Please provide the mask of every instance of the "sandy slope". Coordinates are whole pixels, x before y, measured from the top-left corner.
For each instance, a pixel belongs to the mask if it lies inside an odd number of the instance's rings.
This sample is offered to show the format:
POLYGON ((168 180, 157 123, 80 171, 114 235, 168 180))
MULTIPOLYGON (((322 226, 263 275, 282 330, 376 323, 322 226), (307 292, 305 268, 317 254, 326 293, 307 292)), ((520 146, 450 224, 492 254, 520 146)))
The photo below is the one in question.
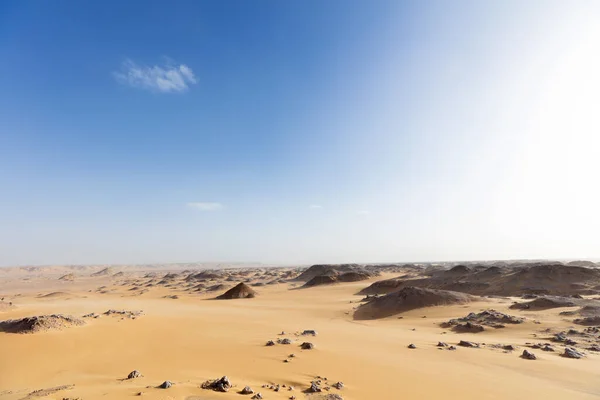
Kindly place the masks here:
POLYGON ((215 301, 203 296, 181 294, 179 299, 167 299, 162 296, 174 293, 163 288, 155 288, 141 296, 131 296, 126 287, 114 286, 110 278, 83 279, 77 282, 38 279, 23 285, 15 281, 1 287, 3 295, 20 292, 22 296, 10 297, 17 307, 0 313, 0 319, 50 313, 64 313, 78 316, 92 312, 100 313, 112 308, 144 311, 145 315, 134 320, 108 316, 89 320, 86 326, 28 335, 0 333, 0 398, 23 399, 33 390, 74 383, 74 389, 52 394, 44 398, 127 399, 140 392, 148 399, 247 399, 235 392, 247 385, 262 393, 265 399, 286 399, 293 394, 300 400, 305 396, 302 392, 316 375, 327 377, 330 382, 343 381, 346 387, 339 392, 346 400, 367 399, 590 399, 600 397, 600 355, 591 353, 585 360, 562 359, 558 354, 534 351, 540 359, 530 362, 519 358, 522 347, 512 354, 487 348, 475 349, 460 348, 456 351, 438 350, 435 346, 439 340, 454 344, 462 339, 522 346, 525 342, 538 341, 532 334, 548 327, 570 326, 555 310, 540 312, 509 311, 510 300, 493 300, 461 306, 427 308, 405 313, 403 320, 395 317, 371 321, 353 321, 352 312, 360 297, 353 294, 371 282, 361 282, 291 291, 287 283, 256 288, 260 295, 253 299, 215 301), (476 334, 442 333, 439 322, 490 307, 529 318, 525 324, 476 334), (214 393, 198 388, 202 381, 227 375, 237 387, 228 393, 214 393), (297 338, 291 334, 284 336, 299 340, 291 345, 264 346, 267 340, 278 338, 282 330, 290 333, 314 328, 320 333, 315 338, 297 338), (277 393, 260 387, 266 383, 293 385, 297 390, 277 393), (145 377, 121 381, 132 369, 139 369, 145 377), (314 342, 316 349, 301 351, 297 345, 304 340, 314 342), (167 379, 176 383, 170 390, 152 388, 167 379), (94 289, 104 284, 115 291, 99 295, 94 289), (37 297, 57 290, 70 295, 37 297), (290 352, 297 355, 290 363, 282 362, 290 352), (409 343, 417 344, 417 349, 407 349, 409 343))

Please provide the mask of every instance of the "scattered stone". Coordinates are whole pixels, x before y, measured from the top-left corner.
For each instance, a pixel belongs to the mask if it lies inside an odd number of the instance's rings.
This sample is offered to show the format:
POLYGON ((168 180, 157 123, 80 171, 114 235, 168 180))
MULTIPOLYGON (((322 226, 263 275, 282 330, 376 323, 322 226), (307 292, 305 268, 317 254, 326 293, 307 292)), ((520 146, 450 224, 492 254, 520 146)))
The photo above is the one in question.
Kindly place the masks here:
POLYGON ((118 310, 110 309, 103 313, 105 315, 109 316, 114 315, 126 317, 132 319, 134 319, 143 314, 143 311, 138 311, 118 310))
POLYGON ((138 378, 142 376, 140 372, 137 370, 133 370, 133 371, 129 373, 127 379, 133 379, 138 378))
POLYGON ((514 351, 515 349, 515 347, 514 346, 509 344, 510 345, 506 345, 502 346, 502 349, 508 351, 514 351))
POLYGON ((457 332, 463 332, 476 333, 484 330, 484 325, 495 328, 504 328, 506 324, 519 324, 524 322, 524 318, 509 315, 491 309, 478 313, 469 313, 466 317, 453 319, 441 324, 441 328, 451 328, 457 332))
POLYGON ((309 335, 316 336, 317 334, 318 333, 314 330, 305 330, 300 334, 305 335, 309 335))
POLYGON ((201 385, 202 389, 206 389, 211 390, 222 392, 227 392, 233 386, 227 376, 224 376, 219 379, 218 379, 211 381, 206 381, 201 385))
POLYGON ((257 392, 254 396, 253 395, 251 399, 254 400, 259 400, 263 399, 263 397, 261 393, 259 392, 258 394, 257 392))
POLYGON ((266 346, 274 346, 275 344, 275 342, 271 340, 269 340, 268 342, 267 340, 266 346))
POLYGON ((337 382, 332 385, 332 387, 333 387, 339 390, 343 389, 344 385, 342 382, 337 382))
POLYGON ((171 387, 172 386, 172 382, 167 380, 168 381, 164 381, 161 385, 157 386, 162 389, 167 389, 171 387))
POLYGON ((457 349, 455 346, 449 346, 448 349, 449 350, 453 351, 457 349))
POLYGON ((303 342, 300 347, 304 350, 309 350, 314 349, 314 345, 312 343, 308 342, 303 342))
POLYGON ((289 338, 286 338, 282 339, 278 339, 277 343, 287 345, 292 344, 292 342, 289 338))
POLYGON ((473 342, 461 340, 458 344, 460 346, 465 347, 476 348, 480 347, 479 344, 473 342))
POLYGON ((563 354, 563 357, 577 359, 584 357, 584 354, 580 352, 573 348, 567 347, 566 347, 563 354))
POLYGON ((291 353, 293 354, 291 354, 287 357, 294 358, 296 357, 295 354, 291 353))
POLYGON ((448 347, 448 344, 444 342, 438 342, 437 347, 448 347))
POLYGON ((416 345, 415 345, 411 343, 411 344, 408 345, 408 348, 411 349, 416 349, 416 345))
POLYGON ((521 357, 522 358, 530 360, 536 360, 536 355, 530 352, 526 349, 524 349, 522 354, 521 357))
POLYGON ((311 384, 310 388, 308 389, 307 390, 308 393, 315 393, 322 392, 322 390, 318 383, 316 381, 312 381, 311 384))
POLYGON ((249 386, 245 386, 240 392, 240 394, 246 395, 253 394, 254 392, 249 386))
POLYGON ((591 346, 586 349, 592 351, 600 352, 600 346, 598 344, 595 344, 591 345, 591 346))

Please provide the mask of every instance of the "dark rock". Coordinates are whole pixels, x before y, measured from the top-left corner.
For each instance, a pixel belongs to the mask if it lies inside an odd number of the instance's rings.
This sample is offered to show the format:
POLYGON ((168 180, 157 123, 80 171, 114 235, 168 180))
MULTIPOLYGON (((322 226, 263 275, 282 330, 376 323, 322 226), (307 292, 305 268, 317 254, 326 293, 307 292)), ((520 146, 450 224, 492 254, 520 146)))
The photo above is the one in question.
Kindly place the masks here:
POLYGON ((142 376, 140 372, 137 370, 133 370, 133 371, 129 373, 127 379, 133 379, 138 378, 142 376))
POLYGON ((275 344, 275 342, 271 340, 269 340, 268 342, 267 340, 266 346, 274 346, 275 344))
POLYGON ((459 346, 466 347, 476 348, 480 347, 479 344, 473 342, 461 340, 458 344, 459 346))
POLYGON ((245 395, 253 394, 254 392, 249 386, 245 386, 239 393, 245 395))
POLYGON ((314 345, 312 343, 308 342, 303 342, 300 347, 304 350, 310 350, 314 348, 314 345))
POLYGON ((437 347, 448 347, 448 344, 444 342, 438 342, 437 347))
POLYGON ((313 381, 311 384, 310 388, 307 389, 307 392, 310 393, 317 393, 322 391, 321 387, 317 384, 319 383, 313 381))
POLYGON ((211 381, 207 381, 205 382, 201 385, 202 389, 207 389, 222 392, 227 392, 233 386, 231 382, 229 380, 227 376, 224 376, 219 379, 218 379, 211 381))
POLYGON ((530 352, 526 349, 524 349, 522 354, 521 357, 522 358, 530 360, 536 360, 536 355, 530 352))
POLYGON ((162 389, 167 389, 171 387, 172 386, 172 382, 167 380, 168 381, 164 381, 161 385, 157 386, 162 389))
POLYGON ((411 349, 416 349, 416 345, 415 345, 411 343, 411 344, 408 345, 408 348, 411 349))
POLYGON ((254 400, 259 400, 263 399, 263 397, 261 393, 259 392, 258 394, 257 392, 254 396, 253 395, 251 399, 254 400))
POLYGON ((305 330, 300 334, 305 335, 310 335, 315 336, 317 335, 317 331, 313 330, 305 330))
POLYGON ((463 324, 458 324, 453 327, 452 330, 459 333, 477 333, 482 332, 484 331, 484 327, 482 325, 476 324, 469 322, 467 322, 463 324))
POLYGON ((580 352, 573 348, 567 347, 566 347, 563 354, 563 357, 577 359, 584 357, 584 354, 580 352))
POLYGON ((292 344, 292 342, 289 338, 285 338, 283 339, 278 339, 278 343, 280 344, 284 344, 287 345, 292 344))
POLYGON ((333 384, 332 387, 337 388, 335 389, 341 390, 344 386, 345 385, 341 382, 337 382, 333 384))

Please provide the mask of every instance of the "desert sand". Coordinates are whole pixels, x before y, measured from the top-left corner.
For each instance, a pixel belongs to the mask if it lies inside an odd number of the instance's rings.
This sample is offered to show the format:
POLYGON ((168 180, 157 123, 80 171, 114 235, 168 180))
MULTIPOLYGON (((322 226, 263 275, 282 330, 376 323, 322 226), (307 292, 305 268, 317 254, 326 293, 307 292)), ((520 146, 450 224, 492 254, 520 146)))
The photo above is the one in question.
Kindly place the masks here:
MULTIPOLYGON (((562 357, 566 344, 555 339, 556 333, 589 328, 572 322, 593 308, 594 294, 573 297, 573 306, 542 309, 521 309, 510 306, 532 300, 514 296, 478 296, 480 285, 470 292, 433 299, 434 306, 404 307, 369 318, 364 315, 376 297, 364 299, 365 288, 376 282, 390 278, 424 281, 427 268, 393 266, 372 269, 357 281, 320 279, 333 284, 302 285, 317 275, 307 273, 302 280, 295 280, 303 269, 250 267, 205 272, 199 269, 159 271, 154 268, 80 269, 73 271, 63 268, 29 269, 9 268, 0 270, 0 321, 16 320, 27 317, 58 314, 82 320, 84 324, 43 325, 38 331, 28 333, 0 332, 0 399, 127 399, 137 395, 150 399, 237 399, 253 397, 238 393, 248 386, 265 399, 314 398, 347 399, 592 399, 600 397, 600 352, 589 350, 599 335, 592 331, 585 337, 573 332, 567 336, 577 342, 573 347, 585 354, 580 360, 562 357), (508 314, 519 321, 496 328, 486 324, 481 332, 459 332, 447 322, 487 310, 508 314), (244 281, 255 294, 248 298, 214 299, 244 281), (201 388, 204 382, 227 376, 234 386, 225 393, 201 388), (313 381, 320 380, 321 393, 305 393, 313 381), (525 349, 535 354, 537 360, 527 360, 520 356, 525 349), (460 341, 476 342, 480 347, 470 348, 457 346, 460 341), (550 344, 555 351, 544 351, 535 344, 550 344), (312 342, 314 349, 302 350, 301 343, 312 342), (126 379, 133 370, 139 370, 141 377, 126 379), (173 383, 167 390, 157 387, 167 380, 173 383), (316 330, 316 335, 301 335, 304 330, 316 330), (360 319, 354 315, 360 305, 362 312, 360 319), (336 382, 343 382, 341 389, 334 388, 336 382)), ((449 275, 461 274, 457 282, 469 281, 461 270, 444 274, 445 284, 449 275)), ((460 293, 460 284, 447 285, 460 293)), ((387 308, 391 298, 378 302, 387 308)), ((553 278, 551 289, 559 287, 553 278)), ((343 269, 336 276, 349 272, 343 269)))

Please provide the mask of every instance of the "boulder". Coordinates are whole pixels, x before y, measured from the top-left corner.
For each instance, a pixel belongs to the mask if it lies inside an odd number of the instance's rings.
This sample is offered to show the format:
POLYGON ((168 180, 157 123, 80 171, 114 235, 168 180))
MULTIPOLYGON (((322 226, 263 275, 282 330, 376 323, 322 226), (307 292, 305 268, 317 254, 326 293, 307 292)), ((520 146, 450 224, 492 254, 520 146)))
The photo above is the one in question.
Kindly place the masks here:
POLYGON ((133 370, 133 371, 129 373, 127 379, 133 379, 138 378, 142 376, 140 372, 137 370, 133 370))
POLYGON ((530 352, 526 349, 522 352, 521 358, 529 360, 536 360, 536 355, 530 352))
POLYGON ((172 386, 172 382, 167 380, 168 381, 164 381, 161 385, 157 386, 162 389, 167 389, 171 387, 172 386))

